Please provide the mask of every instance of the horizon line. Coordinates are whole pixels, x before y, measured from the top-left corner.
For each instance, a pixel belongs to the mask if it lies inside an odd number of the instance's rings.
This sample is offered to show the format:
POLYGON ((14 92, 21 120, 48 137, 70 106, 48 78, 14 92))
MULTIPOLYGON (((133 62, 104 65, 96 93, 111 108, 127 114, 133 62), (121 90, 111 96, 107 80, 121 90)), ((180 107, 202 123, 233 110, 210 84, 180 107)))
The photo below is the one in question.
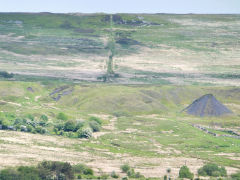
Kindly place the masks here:
POLYGON ((172 13, 156 12, 148 12, 150 13, 142 12, 117 12, 113 13, 101 12, 50 12, 46 11, 32 12, 30 11, 26 12, 17 11, 15 12, 11 11, 9 12, 0 12, 0 14, 7 13, 12 13, 33 14, 45 14, 43 13, 50 14, 114 14, 112 15, 117 14, 155 14, 175 15, 240 15, 240 13, 172 13))

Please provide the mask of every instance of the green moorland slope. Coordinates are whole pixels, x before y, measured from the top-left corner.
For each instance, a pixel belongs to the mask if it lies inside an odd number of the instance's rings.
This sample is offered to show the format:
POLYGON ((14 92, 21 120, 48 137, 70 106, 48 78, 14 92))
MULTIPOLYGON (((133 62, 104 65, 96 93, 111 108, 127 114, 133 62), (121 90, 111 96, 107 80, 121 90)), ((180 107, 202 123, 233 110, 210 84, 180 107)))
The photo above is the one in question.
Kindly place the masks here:
POLYGON ((203 15, 139 14, 117 14, 112 16, 104 14, 0 13, 0 129, 0 168, 23 165, 35 165, 44 160, 69 162, 73 165, 83 163, 93 168, 98 174, 116 172, 122 177, 120 166, 127 163, 136 170, 147 177, 162 177, 167 174, 166 169, 171 168, 171 176, 176 179, 180 167, 185 164, 196 174, 198 169, 204 164, 210 162, 227 167, 228 174, 237 172, 240 168, 240 129, 240 90, 239 85, 240 69, 239 53, 240 15, 203 15), (196 117, 188 115, 181 111, 196 99, 205 94, 212 94, 232 111, 232 115, 220 117, 196 117), (105 75, 110 72, 110 79, 105 75))
POLYGON ((31 13, 0 13, 0 60, 1 70, 5 70, 11 72, 24 75, 45 76, 67 78, 78 80, 97 81, 102 81, 102 77, 107 71, 110 46, 109 40, 114 39, 115 45, 112 56, 113 62, 112 66, 114 71, 119 74, 113 82, 124 83, 150 83, 183 84, 205 83, 227 85, 239 85, 240 68, 239 59, 240 15, 196 15, 192 14, 186 15, 156 14, 119 14, 113 15, 111 24, 111 16, 106 14, 62 14, 40 13, 35 14, 31 13))
POLYGON ((167 168, 171 168, 175 178, 180 167, 186 163, 194 173, 203 163, 213 162, 227 167, 229 174, 235 172, 240 168, 239 159, 239 149, 240 139, 222 136, 215 137, 191 125, 201 125, 218 134, 232 134, 226 130, 230 129, 239 133, 240 119, 240 89, 236 87, 218 87, 192 86, 146 85, 124 85, 82 84, 39 82, 4 81, 0 84, 1 104, 1 118, 9 123, 19 121, 33 121, 46 130, 42 133, 41 131, 21 132, 25 130, 11 131, 1 131, 1 148, 0 157, 5 160, 1 167, 16 165, 31 165, 43 160, 58 160, 67 161, 73 164, 85 163, 101 172, 110 173, 114 170, 120 173, 120 166, 126 162, 147 177, 163 177, 167 168), (216 118, 198 118, 180 112, 194 100, 200 96, 211 92, 224 104, 233 111, 233 115, 216 118), (75 122, 88 122, 90 117, 98 117, 102 122, 101 132, 94 132, 93 137, 87 140, 77 138, 69 132, 56 133, 53 129, 56 125, 70 121, 75 122), (52 93, 61 87, 66 87, 65 91, 71 89, 69 93, 58 93, 62 96, 56 100, 52 93), (43 114, 48 118, 44 125, 40 124, 43 114), (59 113, 64 113, 67 118, 58 118, 59 113))

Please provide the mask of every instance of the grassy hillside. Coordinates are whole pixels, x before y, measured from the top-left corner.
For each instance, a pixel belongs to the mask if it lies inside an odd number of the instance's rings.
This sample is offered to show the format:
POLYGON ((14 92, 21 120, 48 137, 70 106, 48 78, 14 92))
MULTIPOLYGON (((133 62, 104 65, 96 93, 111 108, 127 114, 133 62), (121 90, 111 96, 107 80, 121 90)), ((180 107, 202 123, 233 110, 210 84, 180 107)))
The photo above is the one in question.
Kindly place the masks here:
POLYGON ((115 44, 115 50, 113 66, 115 72, 119 74, 113 81, 119 83, 132 83, 191 84, 204 84, 239 85, 239 39, 239 29, 240 15, 181 15, 159 14, 119 14, 113 15, 113 22, 111 28, 110 15, 104 14, 61 14, 41 13, 37 14, 27 13, 0 13, 0 56, 1 70, 5 70, 11 72, 23 75, 45 76, 65 78, 88 81, 102 81, 101 77, 107 72, 107 62, 109 54, 108 42, 112 31, 114 36, 115 44))
POLYGON ((228 174, 239 171, 240 167, 240 119, 240 60, 239 46, 240 30, 240 15, 204 15, 140 14, 69 14, 33 13, 0 13, 0 130, 0 159, 4 159, 0 168, 23 165, 35 165, 44 160, 66 161, 73 165, 83 163, 91 167, 99 175, 105 173, 109 174, 113 171, 117 172, 121 177, 125 176, 120 169, 121 165, 128 164, 146 177, 163 177, 171 167, 171 176, 176 179, 180 167, 186 164, 195 174, 202 165, 209 162, 227 167, 228 174), (212 94, 222 103, 234 113, 230 115, 219 117, 197 117, 189 115, 182 111, 196 99, 206 94, 212 94), (85 138, 81 135, 91 134, 91 138, 85 138))
POLYGON ((172 168, 175 177, 180 166, 186 162, 196 174, 196 169, 206 162, 212 162, 222 165, 227 166, 229 172, 234 172, 240 167, 239 160, 239 139, 221 136, 217 137, 206 133, 197 128, 191 126, 195 124, 208 127, 210 131, 220 134, 229 134, 216 128, 231 129, 239 133, 240 98, 239 93, 239 88, 231 87, 177 86, 165 86, 113 85, 89 84, 82 85, 27 82, 16 82, 2 81, 0 88, 1 117, 5 116, 9 119, 23 118, 30 119, 32 116, 37 123, 43 114, 48 117, 47 132, 43 135, 39 135, 28 133, 22 133, 14 131, 1 131, 1 146, 9 152, 1 151, 0 156, 5 158, 9 163, 4 164, 3 167, 14 164, 35 164, 42 160, 59 160, 58 156, 44 156, 51 148, 67 152, 61 155, 61 159, 74 163, 84 162, 94 168, 98 168, 105 172, 109 172, 112 170, 120 171, 119 167, 125 163, 129 163, 140 172, 149 177, 159 177, 164 175, 168 167, 172 168), (86 121, 92 116, 100 118, 103 124, 100 132, 93 133, 93 137, 88 140, 80 140, 69 136, 68 132, 58 137, 50 132, 53 126, 61 121, 65 122, 68 120, 59 120, 57 117, 60 112, 65 113, 69 120, 76 121, 80 120, 86 121), (180 111, 200 96, 208 93, 212 93, 224 104, 235 113, 233 115, 219 118, 201 118, 190 116, 180 111), (56 100, 52 93, 61 87, 65 87, 65 91, 72 90, 69 94, 60 93, 62 98, 56 100), (72 153, 77 154, 89 154, 84 158, 74 159, 72 153), (30 144, 23 143, 22 138, 26 137, 30 144), (35 156, 39 149, 44 149, 38 157, 35 156), (25 152, 24 147, 31 148, 25 152), (49 138, 53 140, 48 143, 46 142, 49 138), (107 162, 103 167, 101 162, 107 162), (61 145, 61 141, 66 143, 61 145), (31 155, 26 156, 26 152, 31 155), (34 141, 33 145, 30 141, 34 141), (14 151, 17 147, 18 151, 14 151))

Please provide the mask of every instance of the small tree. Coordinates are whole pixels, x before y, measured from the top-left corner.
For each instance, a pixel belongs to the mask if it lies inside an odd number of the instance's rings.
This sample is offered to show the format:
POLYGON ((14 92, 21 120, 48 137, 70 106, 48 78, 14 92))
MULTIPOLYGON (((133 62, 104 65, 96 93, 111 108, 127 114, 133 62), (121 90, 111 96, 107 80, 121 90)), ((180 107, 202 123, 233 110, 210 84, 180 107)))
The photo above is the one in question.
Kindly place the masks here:
POLYGON ((102 124, 102 120, 100 118, 92 116, 92 117, 89 118, 90 121, 94 121, 101 125, 102 124))
POLYGON ((42 120, 46 122, 48 121, 48 117, 45 115, 43 115, 39 118, 42 120))
POLYGON ((92 120, 89 124, 89 125, 93 131, 94 132, 99 132, 100 130, 100 126, 97 122, 93 121, 92 120))
POLYGON ((79 139, 80 138, 87 138, 87 139, 91 137, 92 137, 92 130, 89 128, 83 128, 85 129, 80 129, 77 131, 79 139))
POLYGON ((111 177, 116 179, 119 178, 119 174, 118 176, 115 171, 112 171, 111 176, 111 177))
POLYGON ((126 173, 130 170, 130 166, 126 164, 122 165, 121 168, 122 172, 126 173))
POLYGON ((226 177, 227 175, 227 173, 225 167, 219 167, 215 164, 207 164, 205 165, 201 168, 198 170, 198 174, 201 176, 210 176, 217 177, 221 176, 222 177, 226 177))
POLYGON ((231 175, 231 176, 233 180, 240 180, 240 172, 236 173, 231 175))
POLYGON ((64 131, 70 132, 68 131, 74 131, 76 127, 75 122, 71 121, 67 121, 64 125, 64 131))
POLYGON ((193 173, 192 174, 187 166, 182 166, 180 169, 179 174, 179 178, 182 178, 193 179, 194 176, 193 173))
POLYGON ((65 120, 69 120, 68 119, 67 115, 61 112, 57 115, 57 119, 67 121, 65 120))

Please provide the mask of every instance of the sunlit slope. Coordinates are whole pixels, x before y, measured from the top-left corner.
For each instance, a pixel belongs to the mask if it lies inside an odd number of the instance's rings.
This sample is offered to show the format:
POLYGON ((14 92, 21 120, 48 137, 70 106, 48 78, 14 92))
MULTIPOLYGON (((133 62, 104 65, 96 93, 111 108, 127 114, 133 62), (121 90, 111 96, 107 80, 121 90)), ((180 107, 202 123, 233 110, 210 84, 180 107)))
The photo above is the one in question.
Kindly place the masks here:
POLYGON ((0 81, 0 105, 1 109, 0 120, 4 117, 10 121, 19 118, 33 118, 36 122, 44 113, 48 118, 47 132, 43 135, 26 132, 8 131, 0 130, 0 144, 1 148, 0 157, 5 160, 0 167, 23 165, 33 165, 42 160, 57 160, 66 161, 74 164, 85 163, 99 171, 110 173, 114 170, 120 173, 120 166, 126 162, 148 177, 161 177, 165 175, 167 168, 171 167, 173 176, 177 178, 179 168, 186 163, 194 173, 206 162, 213 162, 227 167, 229 174, 235 172, 240 168, 239 139, 225 136, 216 136, 207 133, 192 125, 199 125, 208 127, 209 131, 219 134, 230 134, 214 128, 230 129, 239 133, 240 97, 239 88, 233 87, 178 86, 160 86, 154 85, 148 86, 130 85, 74 84, 4 81, 0 81), (104 122, 100 132, 93 133, 93 137, 87 140, 53 134, 52 130, 53 126, 65 121, 56 118, 60 112, 65 113, 71 121, 86 120, 91 116, 98 117, 104 122), (233 115, 220 117, 197 117, 180 112, 195 100, 205 94, 213 94, 220 102, 233 111, 233 115))
MULTIPOLYGON (((182 84, 194 84, 199 83, 204 84, 239 85, 240 67, 239 57, 240 15, 179 15, 157 14, 118 14, 113 16, 113 29, 116 47, 114 57, 114 71, 119 74, 114 81, 120 83, 141 83, 182 84)), ((24 13, 19 14, 15 13, 0 13, 0 60, 1 70, 27 75, 46 76, 92 81, 101 81, 100 77, 106 72, 106 64, 109 54, 107 47, 110 34, 110 16, 105 14, 60 14, 42 13, 38 14, 24 13)))
POLYGON ((181 114, 180 112, 198 98, 206 94, 212 94, 222 103, 237 115, 239 114, 239 108, 240 92, 239 88, 233 87, 220 87, 182 86, 153 85, 149 86, 129 85, 112 85, 90 84, 81 85, 48 83, 2 81, 0 88, 0 97, 2 101, 2 110, 15 111, 20 114, 27 109, 37 112, 39 108, 49 111, 75 111, 76 113, 81 112, 104 113, 112 114, 117 113, 140 114, 160 113, 165 114, 181 114))

